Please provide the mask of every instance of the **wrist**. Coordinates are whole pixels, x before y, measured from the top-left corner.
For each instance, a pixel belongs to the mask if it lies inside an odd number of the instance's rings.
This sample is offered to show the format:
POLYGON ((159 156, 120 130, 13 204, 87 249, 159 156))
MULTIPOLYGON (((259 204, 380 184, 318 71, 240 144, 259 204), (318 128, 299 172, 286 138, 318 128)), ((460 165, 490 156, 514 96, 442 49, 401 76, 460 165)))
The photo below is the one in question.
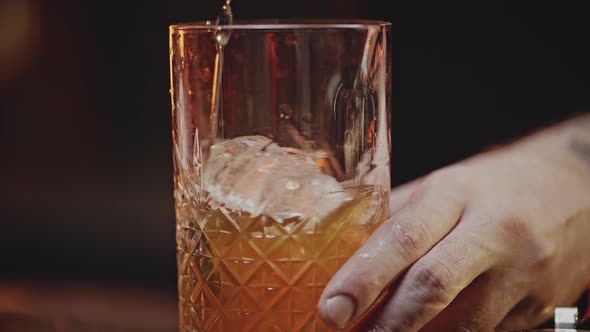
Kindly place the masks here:
POLYGON ((524 138, 509 146, 508 150, 538 158, 550 163, 578 178, 583 183, 587 183, 590 187, 590 114, 586 114, 569 120, 549 128, 542 130, 524 138))

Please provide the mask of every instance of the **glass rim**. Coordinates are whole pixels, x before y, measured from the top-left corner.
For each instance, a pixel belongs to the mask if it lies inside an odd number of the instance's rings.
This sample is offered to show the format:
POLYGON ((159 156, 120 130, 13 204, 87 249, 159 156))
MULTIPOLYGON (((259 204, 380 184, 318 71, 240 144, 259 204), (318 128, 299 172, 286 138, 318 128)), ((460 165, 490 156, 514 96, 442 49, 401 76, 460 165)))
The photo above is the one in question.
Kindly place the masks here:
POLYGON ((376 20, 354 19, 258 19, 256 20, 238 20, 235 24, 227 25, 217 25, 210 21, 203 21, 179 23, 170 25, 169 30, 174 31, 207 30, 323 30, 346 29, 367 29, 370 27, 379 27, 387 29, 391 28, 391 23, 386 21, 376 20))

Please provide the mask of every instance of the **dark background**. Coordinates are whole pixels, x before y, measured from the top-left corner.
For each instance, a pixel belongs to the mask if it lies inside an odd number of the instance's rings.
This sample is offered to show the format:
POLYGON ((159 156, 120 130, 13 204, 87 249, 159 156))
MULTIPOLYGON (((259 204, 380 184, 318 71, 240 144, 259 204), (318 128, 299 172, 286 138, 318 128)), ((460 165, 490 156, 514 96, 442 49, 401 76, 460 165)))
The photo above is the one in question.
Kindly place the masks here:
MULTIPOLYGON (((221 1, 208 0, 142 1, 1 0, 0 5, 0 130, 2 158, 0 164, 0 278, 127 283, 175 291, 175 256, 168 57, 168 25, 181 21, 212 19, 221 1)), ((392 21, 393 63, 393 152, 392 171, 394 184, 399 184, 478 152, 490 145, 505 141, 590 108, 590 1, 533 2, 507 1, 453 3, 448 1, 342 0, 235 0, 233 10, 241 18, 330 17, 384 19, 392 21)))

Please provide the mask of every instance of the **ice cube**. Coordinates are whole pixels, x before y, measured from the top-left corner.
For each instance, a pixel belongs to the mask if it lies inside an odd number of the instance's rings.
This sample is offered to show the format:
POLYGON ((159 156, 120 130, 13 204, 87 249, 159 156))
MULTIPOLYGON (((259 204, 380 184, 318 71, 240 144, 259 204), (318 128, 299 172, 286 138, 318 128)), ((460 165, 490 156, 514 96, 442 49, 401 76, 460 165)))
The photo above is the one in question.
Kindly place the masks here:
POLYGON ((352 199, 351 195, 347 193, 336 179, 323 173, 313 159, 313 154, 289 147, 281 147, 268 138, 261 136, 245 136, 224 141, 211 147, 210 155, 204 167, 204 188, 214 203, 235 211, 243 211, 255 216, 266 215, 281 223, 283 222, 307 219, 320 220, 338 208, 344 203, 352 199))

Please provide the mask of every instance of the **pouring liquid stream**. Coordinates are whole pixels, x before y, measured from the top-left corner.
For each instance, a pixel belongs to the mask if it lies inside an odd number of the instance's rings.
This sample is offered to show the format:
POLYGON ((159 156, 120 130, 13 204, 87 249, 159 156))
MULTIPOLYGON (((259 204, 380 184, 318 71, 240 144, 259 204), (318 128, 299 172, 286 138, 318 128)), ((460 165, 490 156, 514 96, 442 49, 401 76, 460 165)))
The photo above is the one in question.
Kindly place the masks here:
POLYGON ((211 135, 210 142, 211 145, 215 144, 219 134, 218 131, 221 126, 221 135, 223 135, 223 121, 221 105, 221 95, 223 74, 224 52, 224 48, 227 44, 231 35, 231 30, 219 28, 219 26, 226 25, 231 25, 233 22, 233 15, 230 4, 231 4, 231 0, 226 0, 215 22, 218 28, 214 33, 214 38, 216 42, 217 52, 215 60, 214 69, 212 94, 210 110, 211 135))

